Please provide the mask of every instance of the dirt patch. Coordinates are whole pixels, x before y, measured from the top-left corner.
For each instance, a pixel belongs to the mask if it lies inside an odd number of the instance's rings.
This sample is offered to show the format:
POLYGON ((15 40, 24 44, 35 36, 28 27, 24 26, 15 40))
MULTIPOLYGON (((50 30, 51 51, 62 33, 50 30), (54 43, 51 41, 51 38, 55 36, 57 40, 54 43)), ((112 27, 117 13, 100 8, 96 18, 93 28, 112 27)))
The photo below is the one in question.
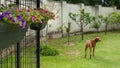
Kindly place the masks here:
POLYGON ((80 53, 80 51, 79 50, 75 50, 75 51, 66 52, 67 55, 74 56, 75 57, 79 55, 80 53))
POLYGON ((75 44, 70 42, 69 44, 66 42, 62 44, 65 46, 75 46, 75 44))

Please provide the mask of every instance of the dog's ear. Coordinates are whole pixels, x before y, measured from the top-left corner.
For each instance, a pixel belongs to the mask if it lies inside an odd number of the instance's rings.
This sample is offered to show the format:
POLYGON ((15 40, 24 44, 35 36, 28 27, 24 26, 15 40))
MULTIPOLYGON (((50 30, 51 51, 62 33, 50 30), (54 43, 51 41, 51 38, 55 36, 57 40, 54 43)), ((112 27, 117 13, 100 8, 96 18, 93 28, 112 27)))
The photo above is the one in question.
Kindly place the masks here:
POLYGON ((97 37, 93 40, 96 42, 101 41, 100 37, 97 37))
POLYGON ((98 39, 96 38, 95 37, 94 42, 98 42, 98 39))

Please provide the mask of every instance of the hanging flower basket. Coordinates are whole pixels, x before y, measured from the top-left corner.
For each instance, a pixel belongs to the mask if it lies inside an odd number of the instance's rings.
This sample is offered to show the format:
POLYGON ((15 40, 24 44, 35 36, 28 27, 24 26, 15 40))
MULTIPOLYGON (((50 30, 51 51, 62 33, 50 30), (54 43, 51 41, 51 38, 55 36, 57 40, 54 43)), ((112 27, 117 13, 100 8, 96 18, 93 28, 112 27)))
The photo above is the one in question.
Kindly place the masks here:
POLYGON ((30 29, 35 30, 41 30, 45 28, 47 24, 47 21, 43 21, 40 23, 33 23, 30 25, 30 29))
POLYGON ((9 45, 16 44, 18 42, 19 42, 24 38, 25 34, 26 34, 27 28, 23 29, 20 27, 14 26, 13 24, 5 23, 0 23, 0 50, 5 49, 5 48, 11 46, 9 45))
POLYGON ((54 19, 55 17, 54 13, 42 8, 37 9, 35 8, 33 9, 29 7, 27 8, 20 7, 16 5, 14 6, 9 6, 11 7, 5 6, 0 8, 0 50, 5 48, 12 44, 19 42, 22 40, 27 30, 27 27, 31 26, 30 27, 31 29, 36 30, 43 30, 41 29, 45 28, 46 25, 48 20, 54 19))

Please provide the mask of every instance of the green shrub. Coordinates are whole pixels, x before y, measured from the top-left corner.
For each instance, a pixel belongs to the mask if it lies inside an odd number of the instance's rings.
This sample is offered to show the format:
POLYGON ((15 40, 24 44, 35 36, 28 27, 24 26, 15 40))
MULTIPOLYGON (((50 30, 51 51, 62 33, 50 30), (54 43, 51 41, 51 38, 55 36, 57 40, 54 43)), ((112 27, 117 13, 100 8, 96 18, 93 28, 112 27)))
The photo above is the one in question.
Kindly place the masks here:
POLYGON ((52 48, 49 46, 43 45, 45 46, 41 46, 40 50, 40 54, 44 56, 54 56, 59 54, 59 53, 56 49, 52 48))

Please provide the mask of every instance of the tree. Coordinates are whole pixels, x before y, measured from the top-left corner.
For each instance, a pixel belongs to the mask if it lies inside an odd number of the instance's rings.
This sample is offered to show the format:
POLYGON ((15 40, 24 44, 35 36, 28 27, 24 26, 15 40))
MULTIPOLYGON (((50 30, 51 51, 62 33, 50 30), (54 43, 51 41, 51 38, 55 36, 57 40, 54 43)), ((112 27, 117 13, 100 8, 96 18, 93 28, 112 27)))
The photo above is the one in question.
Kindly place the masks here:
POLYGON ((77 0, 73 0, 75 1, 70 0, 66 0, 68 4, 69 3, 77 3, 79 1, 77 0))
POLYGON ((105 6, 114 6, 115 4, 115 0, 103 0, 102 5, 105 6))
POLYGON ((80 16, 79 20, 80 24, 77 25, 80 25, 82 34, 82 41, 84 38, 84 34, 83 29, 89 22, 90 24, 91 18, 89 14, 90 13, 85 13, 84 9, 83 9, 81 10, 80 11, 80 16))
POLYGON ((84 39, 84 33, 83 33, 83 29, 89 23, 91 22, 91 17, 89 13, 86 13, 84 10, 84 9, 81 9, 79 14, 70 13, 69 15, 71 19, 76 22, 76 24, 78 24, 79 27, 80 27, 80 31, 82 33, 82 41, 84 39), (79 18, 79 19, 78 18, 79 18), (77 20, 78 19, 78 20, 77 20))
POLYGON ((117 9, 120 9, 120 0, 114 0, 115 2, 115 6, 117 6, 117 9))
POLYGON ((97 4, 101 4, 101 0, 86 0, 85 4, 88 5, 93 5, 93 6, 97 4))
MULTIPOLYGON (((109 24, 112 24, 113 25, 113 28, 114 28, 114 24, 116 24, 118 27, 119 28, 119 25, 120 25, 120 19, 119 18, 120 18, 120 13, 119 12, 111 12, 108 16, 104 17, 102 16, 102 19, 104 24, 105 23, 105 35, 107 33, 107 29, 109 24)), ((113 30, 114 30, 114 29, 113 30)))
POLYGON ((120 24, 120 18, 119 20, 120 16, 120 13, 118 12, 114 12, 110 13, 110 18, 114 20, 110 20, 113 21, 111 23, 115 24, 119 27, 117 28, 120 28, 119 26, 120 24))
POLYGON ((120 29, 120 25, 119 27, 120 23, 120 18, 119 20, 120 16, 120 13, 118 11, 117 13, 117 21, 118 29, 120 29))
POLYGON ((66 32, 67 32, 68 44, 69 45, 70 40, 69 42, 70 34, 71 22, 68 22, 67 28, 65 25, 66 32))
POLYGON ((109 22, 110 24, 109 17, 107 16, 103 18, 104 20, 103 24, 104 22, 105 24, 105 36, 107 34, 108 28, 109 22))
POLYGON ((106 36, 108 26, 110 23, 110 21, 108 20, 110 20, 108 16, 103 17, 105 16, 102 15, 97 16, 101 19, 98 20, 100 21, 98 22, 105 23, 105 34, 106 36))
MULTIPOLYGON (((118 9, 120 9, 120 0, 63 0, 67 2, 67 3, 71 3, 75 4, 79 3, 83 3, 87 5, 92 5, 93 6, 97 4, 104 6, 117 6, 118 9)), ((53 0, 56 1, 61 1, 59 0, 53 0)), ((50 1, 51 1, 52 0, 50 0, 50 1)))
POLYGON ((84 0, 66 0, 68 4, 69 3, 74 3, 72 4, 80 3, 80 1, 86 1, 84 0))
POLYGON ((102 20, 102 16, 98 15, 100 16, 94 17, 92 17, 92 21, 94 22, 91 23, 91 27, 95 28, 97 31, 97 37, 98 35, 99 29, 101 25, 102 20))
POLYGON ((112 12, 108 15, 110 23, 113 25, 113 31, 114 29, 114 24, 115 24, 119 21, 117 19, 118 13, 116 12, 112 12))

